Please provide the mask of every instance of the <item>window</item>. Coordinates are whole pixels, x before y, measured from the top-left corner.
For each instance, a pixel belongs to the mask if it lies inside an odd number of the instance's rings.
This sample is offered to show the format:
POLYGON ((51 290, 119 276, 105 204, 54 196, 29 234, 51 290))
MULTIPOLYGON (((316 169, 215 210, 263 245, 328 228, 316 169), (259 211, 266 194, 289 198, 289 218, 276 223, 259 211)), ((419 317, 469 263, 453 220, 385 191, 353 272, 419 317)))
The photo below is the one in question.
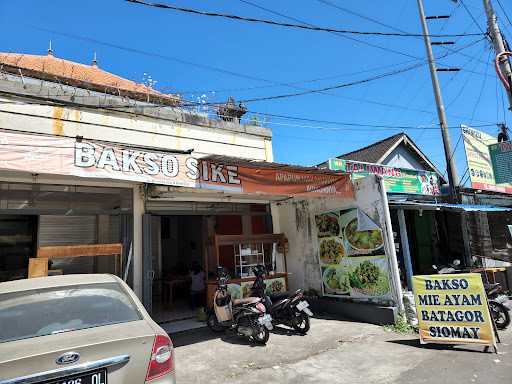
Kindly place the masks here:
POLYGON ((133 301, 118 283, 98 283, 81 285, 31 290, 0 294, 0 343, 4 342, 36 337, 119 323, 141 320, 142 318, 133 301))

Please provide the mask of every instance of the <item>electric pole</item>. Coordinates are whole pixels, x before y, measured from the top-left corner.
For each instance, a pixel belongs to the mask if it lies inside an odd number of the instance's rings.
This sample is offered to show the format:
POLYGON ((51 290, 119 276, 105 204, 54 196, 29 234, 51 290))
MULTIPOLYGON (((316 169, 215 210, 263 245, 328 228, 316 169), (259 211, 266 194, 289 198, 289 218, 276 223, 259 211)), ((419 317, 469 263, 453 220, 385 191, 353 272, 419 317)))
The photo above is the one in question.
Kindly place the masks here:
POLYGON ((436 102, 438 115, 442 136, 444 147, 447 168, 447 172, 452 196, 455 196, 456 188, 459 183, 458 176, 451 144, 443 101, 442 97, 435 63, 428 29, 425 16, 423 4, 423 0, 417 0, 424 38, 426 50, 431 76, 432 84, 436 102))
MULTIPOLYGON (((505 45, 501 32, 497 23, 497 18, 492 6, 490 0, 483 0, 485 11, 487 16, 488 32, 490 35, 496 54, 496 55, 500 55, 505 52, 506 52, 505 45)), ((501 72, 506 79, 508 83, 508 87, 507 92, 509 103, 509 109, 512 110, 512 72, 510 63, 507 56, 501 56, 499 60, 499 64, 501 72)))

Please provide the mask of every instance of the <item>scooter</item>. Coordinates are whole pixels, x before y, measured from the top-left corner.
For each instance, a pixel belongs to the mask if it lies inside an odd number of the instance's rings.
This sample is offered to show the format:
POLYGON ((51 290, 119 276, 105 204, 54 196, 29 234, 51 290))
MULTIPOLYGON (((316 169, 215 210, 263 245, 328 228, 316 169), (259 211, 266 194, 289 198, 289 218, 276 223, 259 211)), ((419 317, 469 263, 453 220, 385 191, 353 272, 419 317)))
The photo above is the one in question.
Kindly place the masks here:
POLYGON ((269 331, 273 329, 272 320, 271 316, 266 313, 266 309, 260 298, 252 297, 241 299, 232 299, 227 287, 229 277, 223 267, 218 267, 218 283, 213 302, 213 310, 209 311, 207 319, 207 325, 213 332, 222 332, 228 330, 232 331, 240 336, 244 336, 259 344, 266 344, 269 338, 269 331))
MULTIPOLYGON (((509 312, 512 308, 512 301, 508 296, 503 294, 503 290, 500 283, 490 284, 484 284, 484 287, 488 301, 490 313, 493 318, 496 325, 497 329, 502 330, 506 329, 511 323, 510 313, 509 312)), ((459 268, 460 264, 460 261, 456 259, 450 265, 441 267, 440 269, 435 265, 431 266, 436 270, 438 274, 451 274, 464 272, 459 268)))
POLYGON ((301 334, 306 334, 310 328, 310 317, 314 315, 309 308, 309 304, 304 298, 303 291, 299 289, 290 295, 286 294, 273 295, 272 297, 265 294, 265 290, 266 286, 264 282, 265 266, 259 265, 252 269, 256 278, 251 289, 251 295, 262 299, 265 304, 267 311, 272 315, 272 321, 274 325, 282 324, 292 328, 301 334))

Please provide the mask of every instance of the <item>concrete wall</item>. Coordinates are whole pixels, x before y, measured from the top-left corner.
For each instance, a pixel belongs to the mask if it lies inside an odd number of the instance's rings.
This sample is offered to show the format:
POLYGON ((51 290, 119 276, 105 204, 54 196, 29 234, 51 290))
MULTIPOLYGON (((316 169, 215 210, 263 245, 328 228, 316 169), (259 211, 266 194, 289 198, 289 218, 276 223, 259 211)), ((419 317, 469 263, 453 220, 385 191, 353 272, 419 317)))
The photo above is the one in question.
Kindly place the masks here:
POLYGON ((407 168, 419 170, 426 170, 426 168, 416 159, 416 155, 414 155, 403 145, 401 144, 391 152, 384 160, 382 164, 395 167, 403 168, 407 168))
POLYGON ((315 214, 331 210, 355 207, 355 199, 317 198, 315 199, 277 203, 272 203, 272 213, 274 225, 274 232, 279 233, 284 233, 288 239, 289 243, 289 249, 287 255, 287 266, 289 274, 289 289, 293 290, 301 288, 308 289, 313 289, 320 293, 322 289, 321 284, 320 268, 318 262, 318 256, 317 243, 315 239, 316 233, 314 218, 315 214))
POLYGON ((87 139, 93 139, 138 146, 143 146, 171 150, 194 150, 193 155, 200 156, 214 154, 255 159, 269 161, 273 160, 272 152, 271 131, 265 128, 209 119, 202 115, 168 107, 157 107, 140 103, 128 108, 133 102, 119 97, 98 94, 93 92, 34 79, 23 78, 23 82, 14 76, 3 75, 0 79, 0 91, 9 93, 0 97, 0 129, 19 130, 53 135, 73 137, 80 136, 87 139), (51 101, 61 101, 69 105, 65 106, 46 105, 51 101), (107 105, 108 109, 96 108, 107 105))

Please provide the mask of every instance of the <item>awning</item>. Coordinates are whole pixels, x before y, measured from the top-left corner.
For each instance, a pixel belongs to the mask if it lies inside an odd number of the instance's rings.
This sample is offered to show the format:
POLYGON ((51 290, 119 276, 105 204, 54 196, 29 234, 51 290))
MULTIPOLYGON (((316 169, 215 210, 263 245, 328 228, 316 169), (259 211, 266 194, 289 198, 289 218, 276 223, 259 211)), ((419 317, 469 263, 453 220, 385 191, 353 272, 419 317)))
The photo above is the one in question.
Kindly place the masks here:
POLYGON ((463 212, 461 211, 472 212, 508 212, 512 211, 512 208, 502 207, 487 205, 476 205, 460 204, 438 203, 405 202, 390 202, 390 207, 395 208, 413 210, 449 210, 463 212))

